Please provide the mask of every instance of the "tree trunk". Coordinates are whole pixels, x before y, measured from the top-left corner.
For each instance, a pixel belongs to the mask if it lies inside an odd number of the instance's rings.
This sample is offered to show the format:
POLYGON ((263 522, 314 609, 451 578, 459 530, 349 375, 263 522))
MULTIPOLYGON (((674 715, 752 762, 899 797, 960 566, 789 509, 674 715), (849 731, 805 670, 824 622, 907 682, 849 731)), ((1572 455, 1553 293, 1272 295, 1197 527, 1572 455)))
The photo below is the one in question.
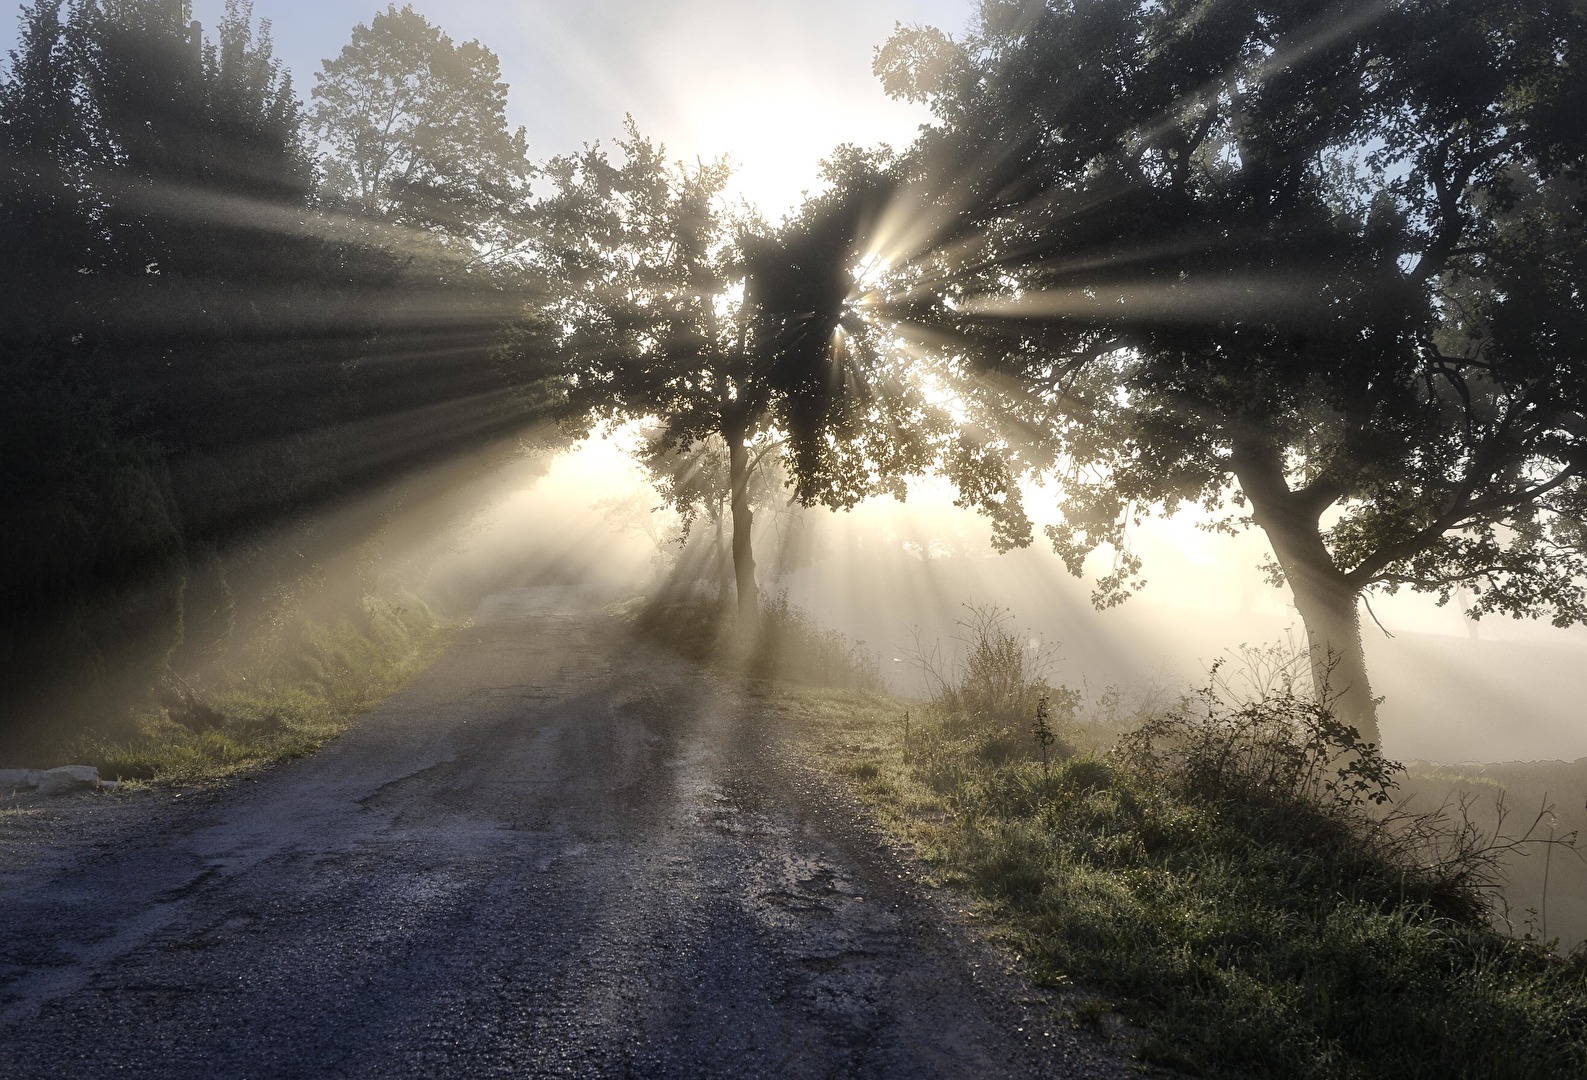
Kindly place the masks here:
POLYGON ((734 577, 731 564, 732 559, 724 527, 726 516, 725 508, 719 505, 714 524, 714 535, 712 551, 712 573, 716 582, 718 610, 725 612, 729 605, 734 587, 734 577))
POLYGON ((752 632, 758 628, 759 614, 758 590, 755 579, 751 534, 753 515, 748 501, 749 459, 742 431, 729 430, 725 434, 730 453, 730 491, 732 522, 732 549, 738 608, 738 620, 741 632, 752 632))
POLYGON ((1334 716, 1355 728, 1363 742, 1381 746, 1381 738, 1364 656, 1358 608, 1358 593, 1349 587, 1318 581, 1318 576, 1302 568, 1285 568, 1297 609, 1305 626, 1311 655, 1314 685, 1318 688, 1320 699, 1331 702, 1334 716))
POLYGON ((1330 705, 1335 717, 1356 728, 1362 742, 1382 746, 1375 704, 1367 674, 1357 606, 1360 593, 1337 567, 1322 538, 1319 520, 1327 503, 1304 492, 1291 491, 1284 479, 1280 457, 1268 447, 1235 446, 1234 470, 1252 509, 1253 519, 1266 535, 1288 583, 1307 634, 1314 685, 1319 700, 1330 705))

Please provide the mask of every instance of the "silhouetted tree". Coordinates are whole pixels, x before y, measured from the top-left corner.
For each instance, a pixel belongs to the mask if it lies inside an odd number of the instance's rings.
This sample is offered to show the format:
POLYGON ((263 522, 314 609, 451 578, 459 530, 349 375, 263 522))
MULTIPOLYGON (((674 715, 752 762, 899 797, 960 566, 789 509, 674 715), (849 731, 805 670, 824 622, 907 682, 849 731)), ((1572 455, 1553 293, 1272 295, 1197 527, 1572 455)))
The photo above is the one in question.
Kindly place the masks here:
POLYGON ((1188 504, 1226 512, 1218 528, 1260 527, 1273 547, 1272 576, 1288 584, 1341 711, 1372 742, 1379 738, 1356 612, 1363 593, 1407 587, 1446 600, 1463 584, 1476 596, 1471 611, 1548 618, 1561 627, 1587 620, 1582 523, 1587 512, 1587 303, 1587 123, 1587 9, 1568 0, 1513 4, 1490 0, 1264 0, 1212 6, 1189 0, 987 1, 962 42, 923 27, 899 29, 875 63, 890 93, 929 104, 938 119, 912 151, 919 236, 896 260, 912 273, 891 311, 901 325, 922 324, 983 375, 965 391, 982 394, 1007 379, 1010 429, 1045 438, 1067 482, 1062 522, 1048 532, 1073 573, 1099 544, 1121 554, 1094 599, 1110 605, 1141 584, 1126 541, 1129 523, 1188 504))
POLYGON ((866 200, 813 200, 791 223, 774 231, 748 211, 732 212, 720 198, 729 170, 721 162, 688 168, 668 164, 663 149, 637 133, 631 121, 615 162, 599 146, 547 163, 542 170, 554 190, 537 208, 536 266, 544 275, 548 295, 516 329, 508 350, 521 364, 547 372, 565 416, 582 422, 656 420, 655 442, 701 464, 709 460, 699 449, 717 439, 725 450, 736 590, 741 625, 752 627, 760 611, 752 547, 751 479, 760 458, 786 460, 796 480, 794 496, 804 503, 847 508, 871 490, 902 492, 902 478, 932 460, 927 445, 943 424, 918 387, 909 384, 902 359, 870 345, 871 326, 847 303, 857 296, 854 274, 866 200))
POLYGON ((0 738, 34 716, 58 725, 94 716, 113 722, 139 685, 147 687, 185 634, 223 635, 230 622, 224 561, 213 552, 309 510, 525 426, 525 405, 491 355, 500 326, 522 303, 500 276, 459 271, 475 250, 420 261, 387 224, 323 208, 299 103, 271 48, 267 24, 254 25, 248 4, 234 1, 207 40, 182 0, 44 0, 24 11, 22 33, 0 80, 0 438, 0 665, 18 677, 0 680, 0 738), (45 696, 67 682, 80 694, 45 696), (186 589, 196 566, 205 588, 186 589))

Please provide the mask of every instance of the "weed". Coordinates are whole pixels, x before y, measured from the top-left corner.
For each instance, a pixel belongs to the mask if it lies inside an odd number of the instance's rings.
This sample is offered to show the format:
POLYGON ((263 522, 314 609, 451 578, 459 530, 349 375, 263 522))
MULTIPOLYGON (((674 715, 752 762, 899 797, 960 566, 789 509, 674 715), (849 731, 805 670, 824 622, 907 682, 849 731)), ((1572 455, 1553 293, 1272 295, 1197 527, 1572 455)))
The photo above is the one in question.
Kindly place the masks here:
POLYGON ((1057 737, 1050 723, 1049 695, 1042 695, 1038 702, 1035 720, 1032 726, 1032 737, 1039 747, 1044 771, 1049 766, 1049 752, 1057 737))
POLYGON ((57 751, 54 756, 96 766, 107 779, 192 783, 234 775, 312 753, 342 731, 358 713, 397 690, 433 660, 449 636, 425 606, 411 599, 401 603, 368 599, 355 614, 332 622, 306 623, 290 648, 256 657, 252 666, 231 673, 206 699, 185 682, 176 682, 171 705, 136 717, 130 731, 85 733, 57 751))
MULTIPOLYGON (((909 841, 940 880, 970 890, 993 926, 1026 960, 1037 983, 1085 986, 1147 1032, 1135 1050, 1143 1060, 1205 1075, 1317 1078, 1418 1077, 1550 1077, 1587 1075, 1587 952, 1565 958, 1492 929, 1490 897, 1495 852, 1548 839, 1546 827, 1477 828, 1458 802, 1418 814, 1395 797, 1400 768, 1367 745, 1279 665, 1245 679, 1219 667, 1207 686, 1149 714, 1134 732, 1104 753, 1061 753, 1045 767, 1030 751, 1031 711, 1014 727, 986 702, 1016 698, 1037 681, 993 629, 982 657, 1024 682, 977 675, 939 679, 924 722, 915 725, 905 757, 894 708, 884 703, 811 714, 813 723, 843 725, 845 746, 891 741, 892 755, 828 747, 822 752, 844 772, 869 762, 878 775, 859 789, 883 825, 909 841)), ((1117 691, 1106 691, 1091 712, 1127 713, 1117 691)), ((1097 1024, 1108 1009, 1077 1005, 1076 1022, 1097 1024)))
POLYGON ((1087 998, 1076 1002, 1071 1008, 1071 1014, 1075 1022, 1081 1026, 1094 1029, 1100 1028, 1111 1011, 1107 1003, 1101 999, 1087 998))

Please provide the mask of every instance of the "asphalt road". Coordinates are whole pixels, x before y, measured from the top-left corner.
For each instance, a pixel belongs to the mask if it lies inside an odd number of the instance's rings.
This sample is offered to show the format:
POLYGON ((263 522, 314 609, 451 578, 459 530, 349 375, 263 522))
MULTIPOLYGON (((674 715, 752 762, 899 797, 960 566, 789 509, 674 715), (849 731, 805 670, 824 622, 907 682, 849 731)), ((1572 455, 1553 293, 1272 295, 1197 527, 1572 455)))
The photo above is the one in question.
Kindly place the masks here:
POLYGON ((0 853, 0 1077, 565 1076, 720 1077, 1098 1077, 1132 1075, 1106 1048, 1068 1029, 1006 973, 993 951, 944 916, 948 905, 912 880, 906 863, 875 840, 831 786, 798 762, 783 734, 757 716, 753 700, 662 651, 632 640, 584 589, 530 588, 493 595, 445 659, 319 755, 270 772, 259 781, 182 799, 79 796, 11 815, 0 853))

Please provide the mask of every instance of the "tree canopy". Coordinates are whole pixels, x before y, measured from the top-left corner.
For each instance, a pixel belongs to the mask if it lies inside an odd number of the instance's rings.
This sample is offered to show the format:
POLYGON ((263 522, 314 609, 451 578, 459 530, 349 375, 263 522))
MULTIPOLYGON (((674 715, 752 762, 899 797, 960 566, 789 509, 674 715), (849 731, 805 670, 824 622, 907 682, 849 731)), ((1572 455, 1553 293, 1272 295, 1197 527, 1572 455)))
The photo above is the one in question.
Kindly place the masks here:
MULTIPOLYGON (((946 428, 946 416, 931 404, 903 358, 873 339, 880 329, 859 312, 854 272, 881 175, 855 153, 833 160, 847 182, 812 200, 785 224, 774 229, 748 209, 728 206, 720 194, 730 172, 724 163, 675 165, 630 123, 613 157, 597 145, 544 165, 552 191, 538 206, 534 264, 544 275, 546 294, 517 329, 510 351, 516 362, 544 373, 566 416, 581 422, 654 420, 652 456, 670 447, 677 460, 706 467, 722 457, 699 449, 712 440, 725 449, 739 611, 744 622, 754 622, 759 605, 751 542, 750 482, 758 462, 771 458, 788 465, 797 502, 847 508, 872 491, 903 493, 903 477, 924 470, 946 428)), ((672 475, 666 489, 692 501, 711 483, 672 475)))
POLYGON ((877 54, 876 69, 890 93, 929 104, 937 119, 910 153, 923 223, 907 254, 914 278, 894 293, 893 318, 945 339, 981 376, 968 391, 1000 396, 1018 436, 1045 442, 1064 479, 1063 520, 1047 532, 1074 573, 1099 545, 1123 553, 1094 599, 1113 604, 1140 585, 1140 564, 1127 550, 1130 523, 1189 504, 1223 512, 1218 528, 1262 528, 1343 712, 1378 738, 1355 606, 1364 592, 1410 588, 1447 600, 1461 584, 1472 588, 1473 612, 1545 617, 1562 626, 1587 621, 1582 525, 1587 509, 1587 304, 1587 128, 1579 120, 1587 88, 1587 10, 1567 0, 1394 0, 1390 2, 1254 0, 1211 7, 1188 0, 987 0, 963 41, 926 27, 901 28, 877 54))
POLYGON ((176 649, 208 632, 188 584, 219 566, 214 551, 438 457, 484 444, 526 425, 526 411, 492 353, 497 333, 515 304, 507 276, 463 273, 478 249, 464 244, 448 259, 417 260, 386 223, 328 207, 301 105, 272 49, 268 25, 254 21, 248 3, 232 0, 207 37, 186 4, 163 0, 41 0, 24 11, 18 44, 0 78, 0 368, 0 497, 7 509, 0 534, 0 667, 27 674, 0 686, 0 736, 63 717, 114 713, 150 686, 176 649))
POLYGON ((352 30, 351 39, 337 57, 324 61, 312 92, 314 128, 330 149, 325 176, 329 190, 372 217, 475 248, 478 258, 488 262, 510 255, 522 240, 518 218, 527 196, 530 171, 523 128, 509 129, 505 117, 507 85, 501 81, 498 56, 475 39, 460 44, 405 4, 400 10, 393 5, 352 30))

